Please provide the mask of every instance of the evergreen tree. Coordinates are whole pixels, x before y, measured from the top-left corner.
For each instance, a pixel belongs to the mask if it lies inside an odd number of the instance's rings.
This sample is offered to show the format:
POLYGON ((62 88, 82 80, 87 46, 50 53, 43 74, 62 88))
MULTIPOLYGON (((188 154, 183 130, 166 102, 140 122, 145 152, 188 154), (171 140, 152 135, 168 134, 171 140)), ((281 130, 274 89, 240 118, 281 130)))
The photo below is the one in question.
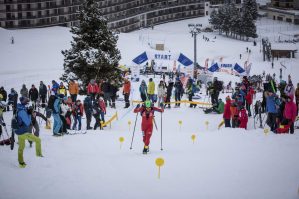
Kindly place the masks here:
POLYGON ((220 22, 217 11, 215 10, 213 10, 210 15, 209 23, 213 26, 213 28, 218 30, 219 28, 220 30, 220 22))
POLYGON ((251 15, 253 20, 256 20, 258 15, 257 6, 256 0, 245 0, 243 6, 242 5, 243 9, 243 10, 247 10, 251 15))
POLYGON ((250 12, 250 11, 245 9, 242 16, 242 32, 246 37, 247 41, 249 37, 256 38, 257 38, 256 29, 255 21, 254 21, 252 16, 250 12))
POLYGON ((98 4, 95 0, 85 0, 80 8, 78 17, 80 25, 72 27, 70 32, 73 34, 73 40, 71 43, 71 49, 62 51, 64 58, 64 73, 60 79, 64 81, 68 81, 71 79, 75 79, 81 81, 84 89, 91 79, 100 79, 104 78, 118 82, 121 80, 121 72, 118 68, 118 64, 121 57, 116 45, 117 45, 117 35, 110 30, 108 30, 107 19, 103 17, 98 4))

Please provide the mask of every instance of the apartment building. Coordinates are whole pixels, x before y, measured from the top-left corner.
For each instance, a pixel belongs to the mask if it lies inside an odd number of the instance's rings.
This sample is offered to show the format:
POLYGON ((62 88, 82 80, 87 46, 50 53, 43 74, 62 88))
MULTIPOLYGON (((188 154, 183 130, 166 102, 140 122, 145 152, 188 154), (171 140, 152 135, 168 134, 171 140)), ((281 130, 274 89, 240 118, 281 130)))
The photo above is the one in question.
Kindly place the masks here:
POLYGON ((271 3, 267 10, 268 12, 267 14, 269 18, 273 19, 274 20, 283 21, 299 25, 299 0, 271 0, 271 3))
MULTIPOLYGON (((108 24, 110 28, 123 32, 127 32, 145 27, 152 27, 155 25, 172 21, 204 16, 205 13, 204 0, 100 0, 98 1, 103 13, 107 18, 109 22, 108 24)), ((76 11, 78 10, 82 0, 0 0, 0 26, 4 28, 16 29, 17 28, 28 28, 52 26, 72 26, 78 23, 76 15, 76 11)))

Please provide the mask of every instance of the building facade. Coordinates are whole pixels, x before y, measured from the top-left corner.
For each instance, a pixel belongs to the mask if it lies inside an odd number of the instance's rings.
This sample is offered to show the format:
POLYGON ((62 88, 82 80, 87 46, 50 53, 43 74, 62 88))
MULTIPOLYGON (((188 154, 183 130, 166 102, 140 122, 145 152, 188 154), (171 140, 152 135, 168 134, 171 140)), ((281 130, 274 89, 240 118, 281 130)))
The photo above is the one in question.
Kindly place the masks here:
POLYGON ((267 12, 268 17, 274 20, 283 21, 299 25, 299 0, 272 0, 271 3, 272 4, 268 7, 267 12))
MULTIPOLYGON (((109 22, 108 24, 109 28, 117 30, 121 32, 127 32, 146 27, 152 27, 158 24, 179 20, 203 16, 205 15, 205 7, 204 0, 99 0, 98 2, 102 10, 104 16, 106 16, 109 22)), ((76 13, 81 3, 81 0, 0 0, 0 26, 4 28, 16 29, 17 28, 27 28, 53 26, 59 25, 66 26, 72 26, 78 23, 76 13)))

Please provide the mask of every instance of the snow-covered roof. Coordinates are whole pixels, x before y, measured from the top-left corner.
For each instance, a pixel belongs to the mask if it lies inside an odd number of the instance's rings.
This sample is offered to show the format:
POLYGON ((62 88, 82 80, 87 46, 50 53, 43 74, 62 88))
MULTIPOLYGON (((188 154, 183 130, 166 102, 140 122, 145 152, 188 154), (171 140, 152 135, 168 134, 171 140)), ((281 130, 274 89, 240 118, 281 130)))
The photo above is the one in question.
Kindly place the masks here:
POLYGON ((276 43, 278 44, 272 44, 271 49, 274 50, 289 50, 293 51, 299 49, 295 46, 297 45, 289 44, 290 43, 284 44, 280 44, 276 43))
POLYGON ((270 7, 269 6, 268 10, 277 12, 287 14, 299 16, 299 10, 287 10, 281 9, 270 7))

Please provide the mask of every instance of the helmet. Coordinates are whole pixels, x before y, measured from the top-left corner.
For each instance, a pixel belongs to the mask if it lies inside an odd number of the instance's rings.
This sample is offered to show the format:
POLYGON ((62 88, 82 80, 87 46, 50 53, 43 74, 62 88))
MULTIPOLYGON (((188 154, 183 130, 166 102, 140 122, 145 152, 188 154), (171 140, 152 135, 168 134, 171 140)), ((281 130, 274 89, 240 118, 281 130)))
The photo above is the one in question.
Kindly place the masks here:
POLYGON ((146 108, 150 108, 151 106, 151 101, 150 100, 146 100, 144 103, 146 108))

